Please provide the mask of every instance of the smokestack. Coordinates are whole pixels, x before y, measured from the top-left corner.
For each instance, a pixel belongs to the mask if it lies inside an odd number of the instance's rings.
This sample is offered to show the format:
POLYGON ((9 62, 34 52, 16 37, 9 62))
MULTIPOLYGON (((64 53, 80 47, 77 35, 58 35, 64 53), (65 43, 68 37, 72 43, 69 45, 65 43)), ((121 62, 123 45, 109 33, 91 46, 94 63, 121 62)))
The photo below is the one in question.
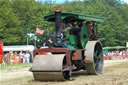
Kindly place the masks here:
POLYGON ((55 22, 56 34, 57 38, 60 38, 61 36, 61 9, 62 8, 58 7, 53 8, 55 9, 55 22))

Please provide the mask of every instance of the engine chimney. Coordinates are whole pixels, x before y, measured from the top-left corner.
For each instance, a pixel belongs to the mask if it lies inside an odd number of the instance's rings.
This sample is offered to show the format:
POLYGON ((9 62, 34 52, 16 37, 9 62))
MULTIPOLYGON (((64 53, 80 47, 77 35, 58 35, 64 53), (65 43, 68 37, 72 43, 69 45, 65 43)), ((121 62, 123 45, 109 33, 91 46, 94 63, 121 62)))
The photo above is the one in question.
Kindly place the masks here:
POLYGON ((61 8, 57 7, 53 9, 55 9, 55 23, 56 33, 56 37, 59 38, 61 37, 61 8))

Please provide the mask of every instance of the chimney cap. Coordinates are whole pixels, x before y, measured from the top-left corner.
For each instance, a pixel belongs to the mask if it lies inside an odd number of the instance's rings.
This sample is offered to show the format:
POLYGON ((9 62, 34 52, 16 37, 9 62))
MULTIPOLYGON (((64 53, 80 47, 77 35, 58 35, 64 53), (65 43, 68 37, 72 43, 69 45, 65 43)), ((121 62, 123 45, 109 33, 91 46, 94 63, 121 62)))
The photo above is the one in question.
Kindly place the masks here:
POLYGON ((56 7, 54 8, 55 12, 61 12, 61 7, 56 7))

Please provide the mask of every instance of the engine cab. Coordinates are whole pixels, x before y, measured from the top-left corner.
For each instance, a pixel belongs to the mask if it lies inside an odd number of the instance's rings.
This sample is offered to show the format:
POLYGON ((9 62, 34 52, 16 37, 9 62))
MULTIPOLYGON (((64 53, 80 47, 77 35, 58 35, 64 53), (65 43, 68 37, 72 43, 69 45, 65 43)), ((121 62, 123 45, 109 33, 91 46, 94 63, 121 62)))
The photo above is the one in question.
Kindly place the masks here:
POLYGON ((97 33, 98 28, 97 24, 100 23, 104 22, 102 17, 91 16, 89 15, 84 15, 72 13, 61 13, 61 8, 55 8, 55 14, 48 15, 44 17, 44 19, 51 22, 55 22, 55 27, 56 33, 54 34, 50 33, 47 37, 46 41, 46 45, 51 48, 54 47, 59 47, 73 49, 80 49, 85 48, 85 46, 88 40, 98 40, 97 33))

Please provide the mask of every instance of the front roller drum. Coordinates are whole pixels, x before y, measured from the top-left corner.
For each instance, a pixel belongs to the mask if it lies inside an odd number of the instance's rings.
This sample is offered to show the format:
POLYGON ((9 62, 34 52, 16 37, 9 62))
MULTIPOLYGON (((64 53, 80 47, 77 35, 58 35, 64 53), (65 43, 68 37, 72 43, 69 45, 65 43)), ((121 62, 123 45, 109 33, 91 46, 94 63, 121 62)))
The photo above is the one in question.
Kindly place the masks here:
POLYGON ((63 72, 33 72, 34 79, 38 81, 54 81, 54 80, 58 81, 62 81, 66 80, 64 77, 63 72))
POLYGON ((86 58, 85 59, 90 61, 88 62, 86 62, 86 69, 88 74, 95 75, 101 74, 102 72, 104 60, 103 55, 102 46, 100 42, 98 41, 88 41, 88 42, 85 49, 86 49, 85 54, 86 58))
POLYGON ((58 81, 69 80, 70 76, 69 73, 70 75, 69 71, 63 71, 64 67, 66 66, 65 59, 65 55, 63 54, 59 54, 55 55, 36 55, 32 66, 32 70, 34 79, 40 81, 47 81, 56 80, 58 81))

